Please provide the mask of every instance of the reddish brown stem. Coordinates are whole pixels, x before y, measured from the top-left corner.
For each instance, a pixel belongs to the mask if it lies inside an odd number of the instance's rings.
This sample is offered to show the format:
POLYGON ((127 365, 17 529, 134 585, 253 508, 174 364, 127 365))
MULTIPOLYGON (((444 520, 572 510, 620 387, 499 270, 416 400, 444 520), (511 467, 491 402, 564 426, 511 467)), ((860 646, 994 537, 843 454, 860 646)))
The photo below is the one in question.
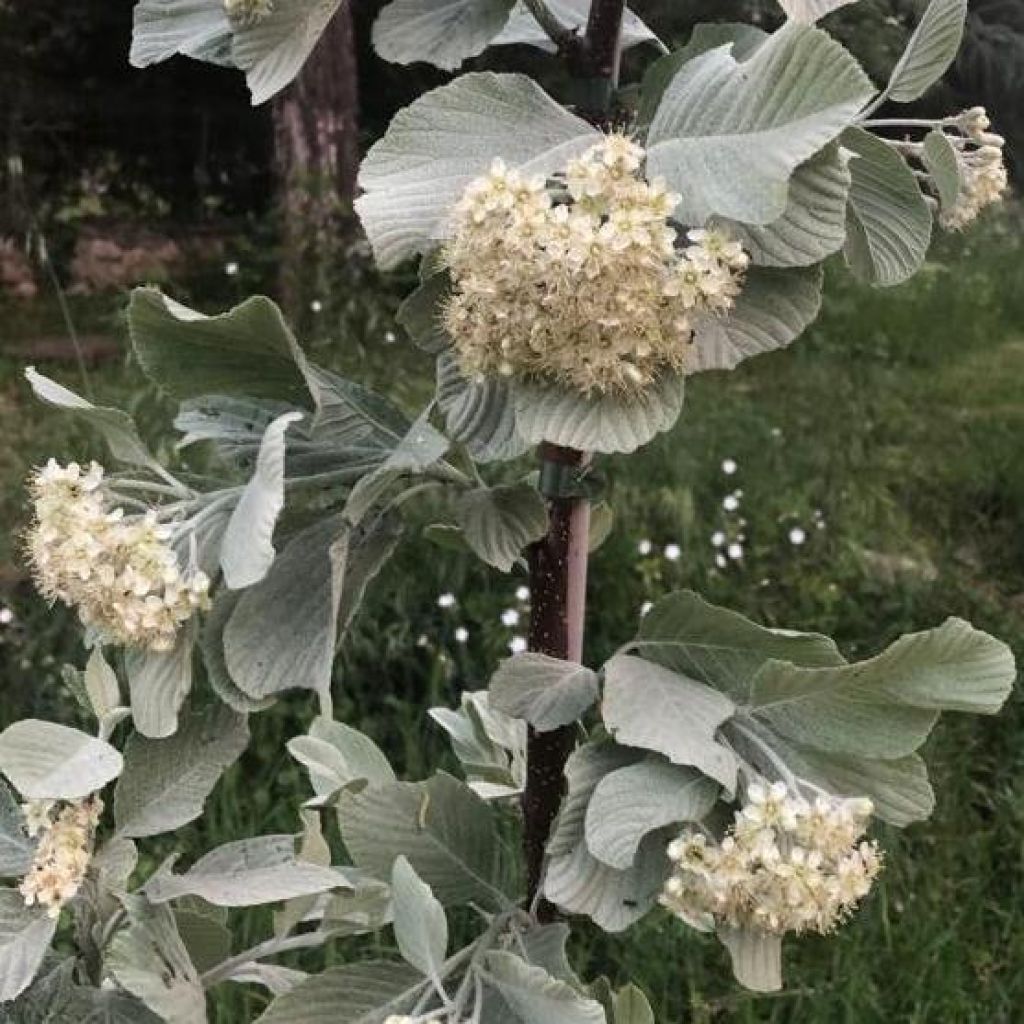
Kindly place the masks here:
MULTIPOLYGON (((589 502, 582 497, 548 497, 549 528, 546 537, 531 546, 529 554, 531 600, 529 649, 557 658, 573 661, 582 660, 589 529, 589 502)), ((532 899, 540 884, 546 843, 564 791, 564 768, 575 738, 572 726, 542 733, 531 730, 528 745, 528 776, 523 802, 528 889, 532 899)), ((584 465, 584 453, 554 446, 543 446, 540 458, 570 473, 584 465)))

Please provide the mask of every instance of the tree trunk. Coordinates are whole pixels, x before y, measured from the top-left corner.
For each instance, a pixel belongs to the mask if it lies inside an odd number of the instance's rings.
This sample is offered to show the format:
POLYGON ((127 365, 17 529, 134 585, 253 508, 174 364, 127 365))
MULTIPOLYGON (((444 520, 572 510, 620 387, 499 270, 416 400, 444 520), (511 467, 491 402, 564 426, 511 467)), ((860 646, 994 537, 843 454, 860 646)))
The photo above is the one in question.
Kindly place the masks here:
POLYGON ((333 18, 295 81, 273 103, 275 157, 282 228, 282 251, 280 285, 282 302, 289 314, 298 319, 309 309, 309 303, 323 293, 325 271, 339 250, 339 243, 348 236, 359 161, 358 118, 358 86, 354 29, 350 5, 345 3, 333 18))

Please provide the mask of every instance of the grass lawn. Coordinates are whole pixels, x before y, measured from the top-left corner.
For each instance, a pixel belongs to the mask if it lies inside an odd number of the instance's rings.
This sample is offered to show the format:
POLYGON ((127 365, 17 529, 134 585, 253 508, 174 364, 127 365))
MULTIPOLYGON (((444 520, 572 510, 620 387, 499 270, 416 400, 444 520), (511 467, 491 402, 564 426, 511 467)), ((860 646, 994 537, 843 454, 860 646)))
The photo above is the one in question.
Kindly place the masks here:
MULTIPOLYGON (((886 292, 868 290, 830 273, 824 316, 792 349, 751 361, 732 374, 711 374, 692 380, 681 424, 634 457, 601 461, 617 525, 592 562, 587 659, 595 663, 630 636, 644 601, 684 586, 769 623, 833 633, 849 655, 866 656, 902 632, 936 625, 949 614, 964 616, 1024 652, 1024 251, 1019 208, 964 240, 943 241, 926 271, 912 285, 886 292), (732 542, 743 546, 742 558, 716 562, 732 542), (679 545, 679 559, 664 557, 667 545, 679 545)), ((864 910, 834 938, 790 941, 786 948, 787 990, 774 998, 755 997, 736 990, 718 944, 656 912, 626 937, 611 940, 583 926, 574 940, 581 974, 634 980, 651 994, 660 1024, 711 1021, 985 1023, 1020 1021, 1024 999, 1024 708, 1018 691, 998 719, 945 719, 926 749, 939 804, 932 820, 905 831, 882 829, 887 870, 864 910)), ((456 554, 425 548, 415 529, 430 519, 425 509, 402 551, 377 582, 337 668, 336 711, 383 744, 407 777, 418 778, 448 756, 442 738, 423 722, 425 706, 455 703, 462 688, 480 688, 520 627, 500 621, 524 579, 500 576, 456 554), (459 597, 453 610, 437 606, 444 591, 459 597), (468 643, 455 640, 459 626, 469 628, 468 643)), ((0 397, 2 508, 8 531, 0 555, 14 623, 0 627, 0 723, 28 714, 75 716, 58 676, 62 660, 81 660, 74 631, 62 614, 47 612, 17 576, 15 527, 23 512, 19 480, 46 454, 84 453, 84 441, 33 406, 10 353, 42 329, 38 315, 1 310, 0 397)), ((298 694, 253 720, 254 744, 216 790, 204 821, 175 837, 187 860, 229 838, 295 828, 295 793, 304 793, 303 777, 283 748, 313 713, 312 700, 298 694)), ((359 345, 332 341, 329 327, 317 331, 318 358, 398 388, 411 408, 429 376, 429 362, 400 343, 385 346, 386 314, 359 345)), ((127 400, 167 456, 174 458, 166 407, 122 360, 91 373, 97 400, 127 400)), ((264 1002, 261 993, 238 989, 217 997, 217 1024, 245 1024, 264 1002)), ((75 310, 94 331, 120 333, 109 303, 75 310)), ((248 913, 238 938, 257 941, 268 915, 248 913)), ((154 865, 166 848, 153 843, 144 864, 154 865)), ((76 387, 73 365, 53 372, 76 387)))

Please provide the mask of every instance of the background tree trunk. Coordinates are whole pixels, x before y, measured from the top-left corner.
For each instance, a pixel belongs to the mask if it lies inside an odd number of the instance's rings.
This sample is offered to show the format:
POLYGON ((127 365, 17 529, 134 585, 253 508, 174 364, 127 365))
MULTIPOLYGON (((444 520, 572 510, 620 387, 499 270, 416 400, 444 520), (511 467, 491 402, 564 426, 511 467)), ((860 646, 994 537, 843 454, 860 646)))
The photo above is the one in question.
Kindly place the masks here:
POLYGON ((350 4, 344 3, 330 23, 297 79, 273 103, 276 166, 282 233, 282 251, 280 285, 282 303, 290 316, 299 321, 313 299, 324 294, 324 272, 348 235, 359 160, 358 115, 359 102, 355 35, 350 4))

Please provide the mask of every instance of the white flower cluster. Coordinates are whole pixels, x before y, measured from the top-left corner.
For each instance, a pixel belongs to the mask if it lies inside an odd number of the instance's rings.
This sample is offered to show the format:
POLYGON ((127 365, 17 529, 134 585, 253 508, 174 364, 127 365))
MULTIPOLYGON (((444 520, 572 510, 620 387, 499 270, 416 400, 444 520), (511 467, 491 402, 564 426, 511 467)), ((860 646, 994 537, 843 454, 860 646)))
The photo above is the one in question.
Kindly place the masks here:
POLYGON ((947 230, 962 230, 976 219, 983 209, 999 201, 1008 187, 1008 175, 1003 156, 1004 138, 990 131, 990 121, 983 106, 966 110, 956 118, 954 124, 962 134, 951 139, 956 150, 961 178, 961 188, 955 204, 940 213, 939 224, 947 230))
POLYGON ((464 371, 476 376, 499 375, 552 380, 582 392, 642 392, 664 371, 683 369, 697 314, 729 310, 740 290, 748 259, 741 246, 718 231, 691 230, 683 245, 669 219, 679 200, 659 178, 649 182, 640 177, 645 151, 622 135, 611 135, 575 159, 550 184, 543 176, 525 177, 496 160, 488 173, 470 183, 454 209, 453 236, 444 253, 455 287, 443 317, 464 371))
POLYGON ((33 475, 30 486, 34 502, 34 518, 26 539, 38 587, 44 596, 77 608, 82 621, 115 642, 157 650, 171 649, 180 625, 209 603, 209 579, 200 570, 183 575, 174 552, 166 543, 168 531, 157 522, 153 513, 128 517, 121 508, 108 509, 103 489, 103 468, 93 462, 85 471, 76 462, 63 467, 52 460, 33 475))
POLYGON ((675 866, 661 897, 662 904, 687 923, 704 931, 721 924, 779 934, 787 931, 828 933, 844 920, 869 891, 882 863, 876 842, 861 840, 873 808, 870 800, 818 797, 813 804, 790 794, 783 782, 770 785, 754 784, 747 789, 747 804, 736 814, 734 824, 720 843, 710 842, 704 834, 688 831, 670 844, 668 853, 675 866))
POLYGON ((263 20, 271 14, 274 7, 273 0, 223 0, 225 11, 231 21, 239 25, 250 25, 263 20))
POLYGON ((46 907, 50 917, 58 917, 62 907, 77 894, 82 884, 92 855, 93 841, 103 807, 102 801, 96 796, 79 801, 61 804, 55 801, 33 801, 23 806, 27 832, 31 837, 40 836, 32 865, 18 888, 28 906, 37 904, 46 907))

